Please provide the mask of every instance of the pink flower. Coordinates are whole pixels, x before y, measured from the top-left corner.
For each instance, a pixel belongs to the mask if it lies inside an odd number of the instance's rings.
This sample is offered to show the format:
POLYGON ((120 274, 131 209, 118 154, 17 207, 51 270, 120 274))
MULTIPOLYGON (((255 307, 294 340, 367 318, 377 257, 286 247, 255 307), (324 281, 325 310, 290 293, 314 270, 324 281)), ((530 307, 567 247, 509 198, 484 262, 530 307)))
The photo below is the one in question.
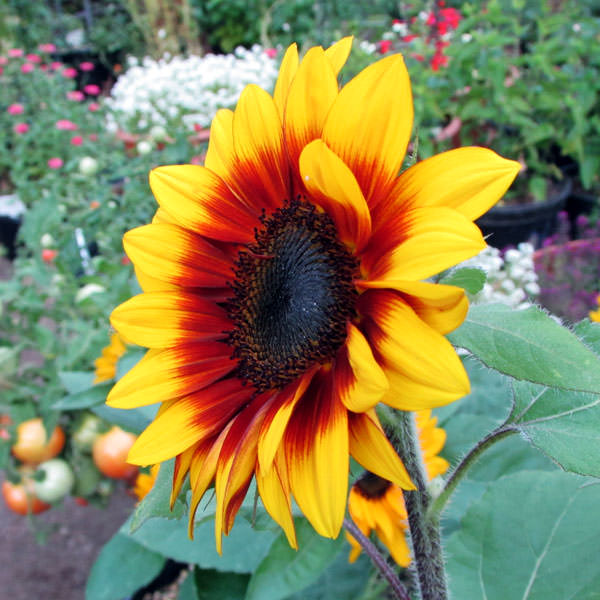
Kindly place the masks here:
POLYGON ((71 138, 70 143, 75 146, 81 146, 83 143, 83 139, 81 136, 77 135, 76 135, 71 138))
POLYGON ((8 58, 4 56, 0 56, 0 65, 5 65, 9 63, 8 58))
POLYGON ((48 167, 55 170, 60 169, 63 165, 64 163, 62 159, 58 157, 52 157, 54 158, 50 158, 47 162, 48 167))
POLYGON ((50 68, 55 71, 56 71, 62 68, 62 63, 58 61, 54 61, 50 63, 50 68))
POLYGON ((79 90, 72 90, 67 92, 66 97, 71 100, 79 102, 83 101, 85 97, 84 93, 79 90))
POLYGON ((91 102, 88 107, 88 110, 92 112, 95 112, 99 110, 100 108, 100 104, 96 102, 91 102))
POLYGON ((4 67, 0 66, 0 75, 4 74, 3 73, 3 68, 4 67))
POLYGON ((25 56, 26 60, 30 62, 35 64, 39 64, 41 61, 41 59, 39 55, 32 53, 30 53, 25 56))
POLYGON ((98 139, 98 135, 94 133, 91 134, 90 133, 88 137, 90 141, 97 141, 98 139))
POLYGON ((81 71, 91 71, 94 69, 94 65, 91 61, 88 61, 80 63, 79 67, 81 71))
POLYGON ((387 53, 392 47, 392 41, 390 40, 382 40, 378 42, 379 50, 380 53, 383 54, 387 53))
POLYGON ((410 43, 413 39, 418 38, 418 35, 416 34, 410 34, 403 37, 403 41, 407 43, 410 43))
POLYGON ((7 112, 12 115, 19 115, 24 113, 24 108, 22 104, 17 103, 13 103, 7 108, 7 112))
POLYGON ((56 51, 56 46, 52 43, 43 43, 38 46, 38 49, 42 52, 47 53, 51 53, 56 51))
POLYGON ((72 79, 76 77, 77 76, 77 72, 76 68, 68 67, 64 69, 63 68, 62 75, 65 77, 72 79))
POLYGON ((34 64, 27 62, 26 62, 21 65, 20 69, 22 73, 28 73, 32 72, 35 68, 34 64))
POLYGON ((424 55, 415 53, 412 53, 411 56, 416 60, 419 62, 423 62, 425 59, 424 55))
POLYGON ((270 58, 275 58, 277 55, 277 50, 274 48, 266 48, 264 51, 266 55, 270 58))
POLYGON ((43 65, 39 65, 41 66, 39 67, 41 71, 46 72, 48 69, 48 65, 44 64, 41 64, 43 65))
POLYGON ((100 94, 101 91, 99 86, 95 84, 89 84, 85 86, 84 85, 84 90, 88 95, 92 95, 96 96, 100 94))
POLYGON ((12 58, 22 57, 24 53, 22 49, 17 48, 13 48, 8 50, 8 56, 12 58))
POLYGON ((20 123, 15 124, 13 128, 14 132, 18 134, 22 134, 26 133, 29 129, 29 125, 27 123, 23 122, 18 122, 20 123))
POLYGON ((56 129, 74 131, 78 129, 77 125, 71 121, 66 119, 62 119, 58 121, 57 121, 55 125, 56 129))

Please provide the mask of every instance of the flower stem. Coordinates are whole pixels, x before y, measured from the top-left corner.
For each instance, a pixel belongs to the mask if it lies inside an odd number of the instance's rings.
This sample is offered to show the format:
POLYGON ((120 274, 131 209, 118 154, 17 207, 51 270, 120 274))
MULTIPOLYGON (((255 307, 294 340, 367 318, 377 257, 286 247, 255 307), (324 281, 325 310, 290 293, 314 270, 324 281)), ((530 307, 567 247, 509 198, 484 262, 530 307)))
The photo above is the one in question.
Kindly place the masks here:
POLYGON ((516 432, 516 429, 510 426, 502 425, 479 441, 467 454, 452 471, 446 481, 444 487, 441 492, 430 504, 427 515, 429 519, 438 520, 440 515, 452 493, 469 469, 477 460, 482 452, 494 443, 516 432))
POLYGON ((368 539, 351 519, 346 518, 344 521, 344 526, 348 531, 360 544, 365 552, 371 559, 375 565, 386 579, 397 597, 401 600, 410 600, 410 596, 391 567, 386 561, 374 544, 368 539))
POLYGON ((426 486, 427 480, 418 441, 414 416, 411 412, 400 411, 399 416, 399 431, 394 443, 417 490, 403 492, 408 516, 415 565, 422 600, 447 600, 448 597, 438 518, 428 518, 428 510, 431 499, 426 486))

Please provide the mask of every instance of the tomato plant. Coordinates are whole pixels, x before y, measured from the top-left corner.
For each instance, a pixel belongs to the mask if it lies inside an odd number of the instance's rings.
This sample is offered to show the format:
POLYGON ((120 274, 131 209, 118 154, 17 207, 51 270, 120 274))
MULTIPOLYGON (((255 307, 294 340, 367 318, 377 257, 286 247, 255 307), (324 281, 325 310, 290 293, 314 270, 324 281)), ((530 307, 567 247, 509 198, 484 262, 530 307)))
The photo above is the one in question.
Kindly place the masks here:
POLYGON ((4 500, 7 506, 14 512, 21 515, 33 514, 37 514, 51 508, 51 505, 42 501, 35 496, 33 490, 33 482, 30 480, 24 480, 22 483, 14 484, 8 481, 4 481, 2 485, 2 492, 4 500))
POLYGON ((40 464, 37 469, 34 480, 33 489, 36 496, 41 500, 45 502, 53 503, 58 501, 65 497, 72 490, 75 480, 73 471, 67 462, 59 458, 54 458, 40 464))
POLYGON ((64 446, 65 442, 65 434, 60 426, 55 427, 49 439, 41 419, 39 417, 20 423, 17 428, 17 440, 12 449, 14 456, 25 463, 36 464, 50 459, 58 455, 64 446))
POLYGON ((103 427, 104 423, 101 419, 91 413, 85 413, 76 429, 72 433, 71 438, 73 442, 80 450, 89 452, 103 427))
POLYGON ((137 473, 138 467, 125 462, 129 451, 136 439, 135 435, 125 431, 114 425, 108 432, 97 437, 94 443, 92 456, 96 465, 101 472, 108 477, 119 479, 128 479, 133 477, 137 473))

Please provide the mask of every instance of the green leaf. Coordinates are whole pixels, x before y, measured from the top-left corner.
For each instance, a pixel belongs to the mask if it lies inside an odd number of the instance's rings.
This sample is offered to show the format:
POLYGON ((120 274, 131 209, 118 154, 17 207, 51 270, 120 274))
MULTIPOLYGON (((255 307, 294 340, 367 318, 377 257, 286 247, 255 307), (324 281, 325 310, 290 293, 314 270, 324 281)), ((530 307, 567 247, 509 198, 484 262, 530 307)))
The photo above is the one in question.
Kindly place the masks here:
POLYGON ((600 396, 593 394, 566 391, 549 388, 525 382, 514 382, 514 407, 509 421, 534 445, 556 461, 563 469, 585 475, 600 477, 600 396))
POLYGON ((299 549, 297 551, 291 548, 284 534, 280 534, 271 547, 269 552, 252 576, 247 591, 246 600, 279 600, 299 591, 316 580, 333 561, 344 545, 344 536, 340 535, 336 540, 321 537, 304 518, 296 518, 295 523, 299 549))
POLYGON ((117 533, 102 549, 92 568, 86 585, 85 600, 122 600, 154 579, 163 568, 165 561, 165 557, 148 550, 125 535, 117 533))
POLYGON ((247 587, 250 576, 248 574, 244 574, 221 572, 213 570, 202 570, 196 568, 188 578, 193 580, 197 595, 191 598, 199 600, 244 600, 247 587))
POLYGON ((95 376, 94 372, 84 371, 62 371, 58 373, 60 381, 69 394, 76 394, 92 387, 95 376))
POLYGON ((471 267, 464 267, 462 268, 454 269, 440 279, 439 283, 460 287, 466 290, 469 294, 474 295, 482 290, 486 280, 486 274, 482 269, 471 267))
POLYGON ((544 600, 551 598, 576 598, 580 600, 597 600, 600 586, 600 573, 596 561, 600 522, 597 517, 597 508, 600 501, 600 484, 581 477, 561 472, 526 471, 505 477, 491 484, 480 500, 474 502, 463 519, 461 530, 451 535, 446 545, 447 567, 452 598, 499 600, 513 599, 544 600))
POLYGON ((152 518, 144 522, 135 532, 131 533, 129 519, 121 528, 121 532, 129 535, 135 541, 149 549, 181 562, 197 564, 201 568, 240 573, 249 573, 255 570, 267 553, 276 536, 272 531, 256 531, 244 519, 237 519, 229 536, 224 536, 222 557, 217 553, 215 547, 214 518, 209 519, 196 525, 194 532, 194 540, 189 540, 187 532, 187 523, 185 519, 176 520, 161 518, 152 518))
POLYGON ((88 408, 105 402, 107 396, 113 384, 100 384, 66 396, 57 401, 52 404, 53 410, 70 410, 88 408))
POLYGON ((515 378, 559 388, 600 394, 600 359, 570 331, 560 325, 540 309, 533 307, 518 311, 501 304, 472 306, 463 325, 448 336, 453 344, 467 349, 488 366, 515 378))
POLYGON ((145 406, 127 410, 110 407, 104 404, 100 404, 92 407, 91 408, 94 413, 101 418, 122 428, 137 434, 141 433, 150 423, 153 419, 155 414, 158 409, 158 405, 145 406))
POLYGON ((180 519, 183 515, 185 511, 185 505, 178 497, 171 512, 170 507, 170 495, 172 487, 172 483, 174 467, 174 458, 161 464, 158 475, 154 484, 150 491, 137 506, 131 518, 131 531, 132 533, 137 529, 148 519, 155 517, 162 517, 170 519, 180 519))

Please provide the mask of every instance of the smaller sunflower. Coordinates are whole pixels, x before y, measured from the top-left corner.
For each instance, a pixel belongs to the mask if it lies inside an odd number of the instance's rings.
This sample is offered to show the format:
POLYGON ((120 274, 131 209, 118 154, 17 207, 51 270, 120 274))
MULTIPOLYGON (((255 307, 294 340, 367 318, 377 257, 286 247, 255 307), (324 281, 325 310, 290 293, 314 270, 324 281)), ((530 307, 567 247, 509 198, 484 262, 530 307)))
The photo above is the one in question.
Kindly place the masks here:
MULTIPOLYGON (((366 537, 374 530, 381 542, 386 546, 395 562, 403 567, 407 567, 411 562, 410 552, 405 535, 408 517, 401 488, 393 483, 367 471, 352 487, 349 495, 348 506, 351 518, 366 537)), ((449 467, 449 462, 437 455, 443 447, 446 439, 446 432, 437 426, 437 417, 431 417, 431 409, 415 412, 419 442, 427 475, 429 480, 444 473, 449 467)), ((354 562, 360 554, 362 548, 355 538, 346 531, 346 538, 352 546, 349 557, 349 562, 354 562)))
POLYGON ((596 322, 600 322, 600 294, 596 297, 596 301, 598 305, 599 305, 597 309, 589 312, 589 317, 591 321, 596 322))
POLYGON ((95 375, 94 384, 101 383, 114 378, 116 374, 116 369, 118 360, 126 352, 126 346, 121 336, 117 333, 113 333, 111 336, 110 344, 103 349, 100 357, 94 361, 95 369, 95 375))
POLYGON ((151 467, 149 472, 139 472, 135 480, 133 491, 138 500, 141 501, 150 491, 154 485, 159 472, 160 464, 156 464, 151 467))

